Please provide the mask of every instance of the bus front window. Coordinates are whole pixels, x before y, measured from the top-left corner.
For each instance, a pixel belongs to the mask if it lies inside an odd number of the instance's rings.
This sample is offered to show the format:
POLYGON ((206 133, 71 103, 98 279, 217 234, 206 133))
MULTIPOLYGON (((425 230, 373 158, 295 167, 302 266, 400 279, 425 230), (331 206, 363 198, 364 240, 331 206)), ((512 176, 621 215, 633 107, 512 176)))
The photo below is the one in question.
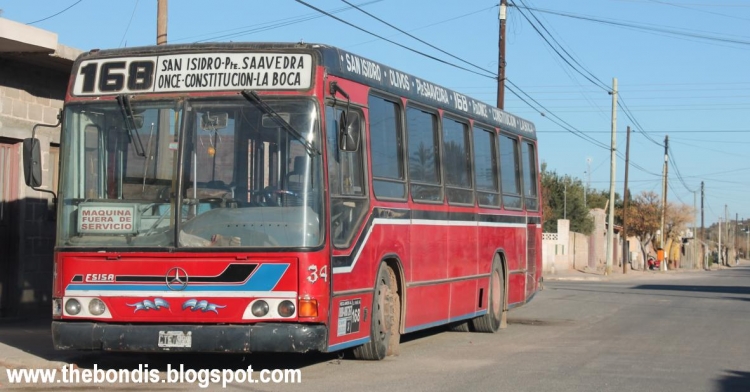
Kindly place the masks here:
POLYGON ((183 218, 180 235, 180 246, 189 247, 224 246, 241 247, 306 247, 319 245, 322 239, 322 189, 321 158, 319 154, 308 153, 304 142, 318 146, 317 114, 313 101, 267 100, 266 104, 304 139, 300 139, 284 129, 263 110, 246 102, 197 102, 193 105, 188 127, 186 153, 184 161, 185 183, 183 218))
POLYGON ((172 217, 174 176, 181 111, 181 106, 167 103, 133 103, 127 115, 116 102, 69 105, 66 110, 62 162, 61 210, 59 246, 97 246, 102 245, 121 246, 171 246, 174 242, 168 232, 175 219, 172 217))
MULTIPOLYGON (((124 110, 119 102, 71 104, 66 107, 60 194, 59 246, 79 247, 307 247, 320 245, 322 239, 322 177, 320 156, 308 153, 301 141, 282 130, 261 111, 240 98, 226 101, 153 102, 131 101, 132 110, 124 110), (182 168, 177 164, 182 150, 182 168)), ((269 100, 268 105, 281 115, 312 145, 319 146, 318 114, 312 100, 269 100)))

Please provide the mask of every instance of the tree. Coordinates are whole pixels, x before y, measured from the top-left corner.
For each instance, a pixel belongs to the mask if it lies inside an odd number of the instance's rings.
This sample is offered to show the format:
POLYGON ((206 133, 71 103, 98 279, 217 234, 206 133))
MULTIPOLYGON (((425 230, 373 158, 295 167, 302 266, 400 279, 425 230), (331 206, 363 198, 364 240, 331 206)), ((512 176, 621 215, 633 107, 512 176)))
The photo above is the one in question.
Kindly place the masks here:
MULTIPOLYGON (((627 226, 628 233, 635 236, 639 239, 639 243, 644 261, 648 258, 647 249, 647 245, 653 241, 657 231, 660 227, 661 217, 661 198, 656 193, 648 191, 644 191, 629 203, 627 214, 628 215, 627 226)), ((622 207, 618 214, 621 221, 622 215, 622 207)))
MULTIPOLYGON (((670 262, 670 266, 675 267, 676 256, 674 246, 679 246, 682 233, 693 219, 693 208, 683 204, 668 203, 665 215, 664 232, 665 245, 659 244, 656 240, 656 233, 660 229, 662 208, 661 197, 654 192, 644 191, 629 203, 628 212, 627 231, 638 238, 642 254, 645 261, 647 257, 647 245, 652 244, 656 247, 662 247, 670 262)), ((621 222, 622 214, 622 205, 616 213, 621 222)))
POLYGON ((542 184, 542 190, 544 214, 544 221, 543 230, 547 232, 555 232, 557 229, 557 220, 565 218, 570 219, 570 230, 576 232, 586 234, 590 234, 593 230, 593 220, 589 215, 589 211, 583 202, 583 196, 584 188, 581 180, 573 178, 569 176, 560 176, 556 172, 547 170, 547 164, 543 162, 541 166, 542 184))

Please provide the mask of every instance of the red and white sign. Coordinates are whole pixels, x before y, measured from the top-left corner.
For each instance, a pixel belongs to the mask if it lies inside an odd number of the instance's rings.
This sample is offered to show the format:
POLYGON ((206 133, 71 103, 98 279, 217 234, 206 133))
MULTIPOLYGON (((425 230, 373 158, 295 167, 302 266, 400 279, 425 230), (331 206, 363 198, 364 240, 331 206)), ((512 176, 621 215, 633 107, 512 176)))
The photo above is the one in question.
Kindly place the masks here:
POLYGON ((84 234, 133 234, 137 232, 136 219, 136 212, 137 210, 135 205, 101 205, 79 204, 78 232, 84 234))

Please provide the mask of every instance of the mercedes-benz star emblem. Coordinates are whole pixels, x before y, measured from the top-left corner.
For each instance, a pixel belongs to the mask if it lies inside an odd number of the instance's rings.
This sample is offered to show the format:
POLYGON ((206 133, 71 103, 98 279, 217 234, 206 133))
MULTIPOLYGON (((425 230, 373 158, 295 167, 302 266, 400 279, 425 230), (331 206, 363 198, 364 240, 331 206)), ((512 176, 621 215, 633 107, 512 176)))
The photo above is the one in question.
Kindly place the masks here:
POLYGON ((166 284, 169 289, 175 291, 180 291, 185 289, 188 283, 188 276, 186 272, 183 268, 173 267, 167 273, 165 279, 166 284))

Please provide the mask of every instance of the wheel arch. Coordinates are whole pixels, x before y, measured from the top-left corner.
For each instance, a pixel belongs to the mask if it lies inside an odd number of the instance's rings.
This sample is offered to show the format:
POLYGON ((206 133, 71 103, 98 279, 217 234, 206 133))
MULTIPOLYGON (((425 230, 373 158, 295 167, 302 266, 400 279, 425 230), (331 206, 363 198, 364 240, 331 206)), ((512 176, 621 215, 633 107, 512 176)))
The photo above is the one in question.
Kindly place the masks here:
POLYGON ((504 278, 504 290, 502 310, 500 329, 507 328, 508 299, 509 285, 509 277, 508 262, 505 250, 502 248, 496 248, 493 258, 498 257, 500 263, 500 267, 504 278))
POLYGON ((399 322, 399 331, 401 334, 405 334, 404 328, 406 295, 405 286, 406 288, 403 264, 401 258, 395 253, 384 254, 378 267, 379 270, 380 265, 384 264, 393 270, 396 277, 397 291, 399 298, 400 309, 399 322))

